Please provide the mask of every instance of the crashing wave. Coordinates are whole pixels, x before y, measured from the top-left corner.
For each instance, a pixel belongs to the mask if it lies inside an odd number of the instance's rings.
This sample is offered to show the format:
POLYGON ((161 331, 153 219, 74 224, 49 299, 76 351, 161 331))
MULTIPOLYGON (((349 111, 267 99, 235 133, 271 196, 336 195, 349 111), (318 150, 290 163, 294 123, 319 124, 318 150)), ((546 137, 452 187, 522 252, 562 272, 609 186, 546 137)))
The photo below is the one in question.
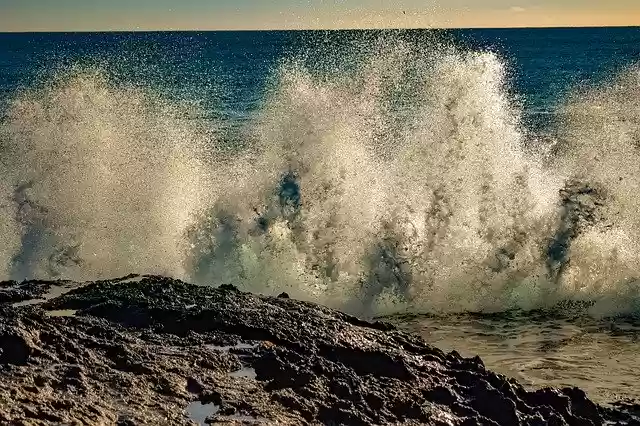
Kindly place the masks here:
POLYGON ((510 97, 505 66, 497 54, 385 39, 368 53, 347 59, 348 67, 315 67, 297 59, 283 63, 257 117, 249 125, 251 138, 246 148, 229 156, 208 124, 187 118, 186 107, 169 101, 152 91, 113 83, 100 72, 76 71, 19 95, 12 102, 1 131, 0 203, 0 274, 13 279, 63 277, 76 280, 96 279, 134 272, 171 275, 209 285, 234 284, 248 290, 275 293, 285 290, 292 295, 360 313, 382 313, 406 310, 436 312, 490 312, 548 307, 563 301, 589 302, 594 314, 634 313, 638 300, 640 179, 638 69, 630 69, 609 84, 574 95, 557 114, 555 139, 547 144, 524 126, 522 108, 510 97))

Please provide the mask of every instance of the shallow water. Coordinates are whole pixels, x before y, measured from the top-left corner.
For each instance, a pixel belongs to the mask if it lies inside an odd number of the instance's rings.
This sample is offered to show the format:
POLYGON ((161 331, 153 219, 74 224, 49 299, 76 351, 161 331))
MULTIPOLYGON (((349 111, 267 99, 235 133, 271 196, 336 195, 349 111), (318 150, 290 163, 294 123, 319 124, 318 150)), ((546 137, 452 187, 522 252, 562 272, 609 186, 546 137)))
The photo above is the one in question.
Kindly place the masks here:
POLYGON ((206 425, 206 419, 211 416, 215 415, 221 408, 217 405, 212 403, 210 404, 204 404, 199 401, 195 401, 188 405, 188 406, 185 410, 189 418, 189 419, 193 421, 199 425, 206 425))
POLYGON ((77 288, 77 285, 64 285, 66 286, 53 285, 48 291, 39 298, 33 299, 29 299, 19 302, 12 304, 13 307, 29 306, 34 305, 39 305, 53 299, 61 296, 69 292, 75 288, 77 288))
POLYGON ((580 387, 593 399, 601 403, 606 403, 628 398, 640 399, 640 370, 638 366, 638 354, 640 350, 640 323, 601 321, 587 318, 575 319, 543 319, 524 317, 507 319, 485 316, 416 317, 393 321, 404 328, 419 334, 429 343, 445 351, 455 350, 467 357, 479 355, 489 369, 516 379, 527 388, 536 388, 549 386, 562 387, 580 387))
POLYGON ((60 310, 48 311, 47 310, 46 315, 50 317, 68 317, 75 316, 77 312, 77 310, 72 310, 68 309, 66 310, 60 310))
POLYGON ((245 378, 249 380, 256 380, 257 376, 257 374, 254 368, 248 367, 242 367, 241 369, 234 372, 230 373, 230 376, 234 378, 245 378))

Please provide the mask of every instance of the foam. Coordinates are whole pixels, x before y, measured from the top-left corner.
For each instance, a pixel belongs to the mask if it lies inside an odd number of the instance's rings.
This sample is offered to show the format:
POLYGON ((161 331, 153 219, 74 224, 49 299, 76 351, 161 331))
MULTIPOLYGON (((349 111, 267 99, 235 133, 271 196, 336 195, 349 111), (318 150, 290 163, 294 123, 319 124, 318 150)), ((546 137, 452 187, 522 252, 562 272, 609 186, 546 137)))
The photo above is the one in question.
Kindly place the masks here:
POLYGON ((629 313, 637 311, 640 234, 637 213, 640 206, 637 141, 640 130, 637 68, 626 71, 617 80, 573 95, 560 111, 556 135, 536 135, 522 125, 523 112, 509 90, 505 65, 495 53, 466 51, 435 43, 422 44, 393 39, 392 34, 365 49, 357 48, 351 57, 324 56, 325 64, 296 58, 282 62, 264 98, 262 109, 248 125, 246 149, 226 156, 209 123, 181 119, 185 107, 168 101, 154 91, 115 84, 96 71, 75 71, 14 98, 3 131, 0 195, 12 201, 0 205, 0 274, 17 279, 61 277, 79 281, 138 273, 170 275, 206 285, 234 284, 243 289, 271 294, 282 293, 362 314, 387 313, 404 310, 437 312, 494 311, 550 307, 562 300, 593 301, 593 314, 629 313))

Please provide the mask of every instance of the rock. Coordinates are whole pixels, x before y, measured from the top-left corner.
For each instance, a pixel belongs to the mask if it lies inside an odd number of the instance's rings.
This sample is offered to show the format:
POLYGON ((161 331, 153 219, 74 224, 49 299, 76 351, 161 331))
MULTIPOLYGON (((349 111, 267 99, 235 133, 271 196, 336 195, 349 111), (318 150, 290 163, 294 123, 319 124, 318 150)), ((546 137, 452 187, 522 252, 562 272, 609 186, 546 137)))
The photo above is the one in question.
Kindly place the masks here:
POLYGON ((38 306, 13 307, 0 304, 0 424, 51 424, 184 425, 193 424, 185 410, 198 400, 212 424, 275 424, 292 425, 319 424, 542 425, 637 424, 637 406, 602 407, 592 403, 580 389, 543 389, 531 393, 512 380, 488 371, 479 358, 465 359, 455 352, 447 354, 384 322, 371 323, 321 306, 280 297, 263 297, 241 292, 231 285, 220 288, 200 287, 161 277, 145 276, 133 281, 125 279, 88 283, 38 306), (74 310, 76 316, 48 317, 45 310, 74 310))
POLYGON ((237 287, 231 284, 222 284, 219 288, 220 290, 229 291, 238 291, 237 287))
POLYGON ((0 282, 0 304, 8 304, 17 303, 32 299, 36 299, 43 295, 51 285, 51 283, 46 283, 34 281, 23 283, 18 283, 14 281, 7 281, 3 282, 0 282))
POLYGON ((27 337, 18 332, 11 330, 7 331, 0 331, 0 364, 26 365, 33 350, 27 337))

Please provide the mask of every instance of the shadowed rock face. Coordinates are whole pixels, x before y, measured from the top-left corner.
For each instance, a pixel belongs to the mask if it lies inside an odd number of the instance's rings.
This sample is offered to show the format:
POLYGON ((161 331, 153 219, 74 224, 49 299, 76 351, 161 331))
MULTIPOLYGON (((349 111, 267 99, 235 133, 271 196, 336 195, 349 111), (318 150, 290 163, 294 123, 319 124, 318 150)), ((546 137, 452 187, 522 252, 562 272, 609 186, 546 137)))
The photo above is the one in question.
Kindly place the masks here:
MULTIPOLYGON (((38 305, 19 306, 0 305, 0 424, 32 425, 69 424, 168 425, 193 424, 185 409, 197 400, 199 408, 215 407, 206 421, 212 424, 332 424, 539 425, 639 424, 632 416, 633 406, 616 409, 596 406, 578 389, 526 391, 514 381, 487 371, 479 358, 465 359, 455 353, 445 354, 422 340, 384 323, 371 323, 319 306, 282 297, 271 298, 242 293, 229 286, 218 289, 199 287, 160 277, 131 277, 120 280, 90 283, 38 305), (50 316, 47 311, 76 313, 72 316, 50 316)), ((50 294, 53 283, 38 283, 6 300, 16 301, 17 295, 50 294)), ((0 291, 11 291, 9 282, 0 291)), ((21 283, 23 290, 31 284, 21 283)))
POLYGON ((547 249, 547 267, 550 277, 556 281, 560 279, 569 261, 569 253, 571 245, 578 235, 590 227, 604 220, 600 215, 599 208, 605 204, 606 200, 603 190, 575 181, 570 181, 560 192, 562 210, 560 225, 557 230, 547 249))

